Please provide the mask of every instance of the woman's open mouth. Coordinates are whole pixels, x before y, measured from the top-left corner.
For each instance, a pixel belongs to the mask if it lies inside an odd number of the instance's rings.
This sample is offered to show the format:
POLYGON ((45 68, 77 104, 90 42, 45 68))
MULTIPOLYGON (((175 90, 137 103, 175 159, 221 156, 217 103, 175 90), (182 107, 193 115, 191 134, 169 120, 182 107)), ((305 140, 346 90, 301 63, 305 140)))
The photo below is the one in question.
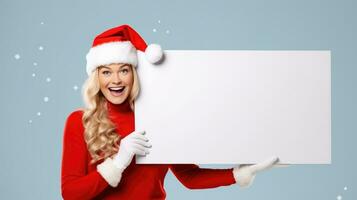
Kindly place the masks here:
POLYGON ((111 87, 109 88, 110 92, 113 96, 118 96, 122 95, 123 92, 125 88, 126 87, 123 86, 119 87, 111 87))

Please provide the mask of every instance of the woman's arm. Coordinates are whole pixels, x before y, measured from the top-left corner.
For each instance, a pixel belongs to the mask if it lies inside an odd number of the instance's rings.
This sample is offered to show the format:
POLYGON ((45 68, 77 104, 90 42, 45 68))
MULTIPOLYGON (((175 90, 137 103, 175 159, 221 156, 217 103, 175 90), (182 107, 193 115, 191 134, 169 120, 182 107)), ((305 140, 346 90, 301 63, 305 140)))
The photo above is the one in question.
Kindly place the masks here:
POLYGON ((83 136, 83 128, 81 118, 82 116, 81 111, 76 111, 71 113, 67 119, 66 124, 64 129, 63 144, 62 160, 61 177, 61 187, 62 195, 65 200, 70 199, 90 199, 96 196, 106 188, 110 185, 107 182, 101 175, 98 171, 94 171, 90 173, 87 172, 87 150, 85 142, 83 136))
POLYGON ((173 173, 184 186, 190 189, 200 189, 213 188, 221 186, 225 186, 230 185, 236 183, 233 174, 233 168, 227 169, 211 169, 199 168, 199 166, 194 164, 173 164, 169 166, 173 173))

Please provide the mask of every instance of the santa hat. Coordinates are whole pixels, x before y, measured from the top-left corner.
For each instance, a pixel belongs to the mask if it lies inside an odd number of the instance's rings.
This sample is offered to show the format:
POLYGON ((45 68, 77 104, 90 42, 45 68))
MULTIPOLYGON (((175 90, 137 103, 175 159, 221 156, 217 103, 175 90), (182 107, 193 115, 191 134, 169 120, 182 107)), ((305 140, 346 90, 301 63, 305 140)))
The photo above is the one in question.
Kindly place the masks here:
POLYGON ((99 66, 104 65, 115 63, 123 63, 132 64, 135 68, 138 63, 138 56, 139 50, 145 54, 145 58, 151 63, 155 63, 161 60, 163 53, 161 46, 157 44, 153 44, 147 45, 138 33, 132 28, 128 25, 122 25, 117 27, 110 29, 100 34, 94 39, 93 44, 86 56, 87 63, 86 68, 87 74, 90 75, 93 70, 99 66))

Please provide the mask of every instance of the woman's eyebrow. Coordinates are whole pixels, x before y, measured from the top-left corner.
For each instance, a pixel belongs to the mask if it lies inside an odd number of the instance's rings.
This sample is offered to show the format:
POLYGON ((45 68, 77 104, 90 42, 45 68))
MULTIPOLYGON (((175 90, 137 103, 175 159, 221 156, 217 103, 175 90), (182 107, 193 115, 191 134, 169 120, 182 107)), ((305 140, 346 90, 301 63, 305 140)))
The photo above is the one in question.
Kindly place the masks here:
POLYGON ((105 66, 101 66, 100 69, 104 68, 109 69, 111 68, 105 66))
POLYGON ((129 67, 129 65, 127 64, 125 64, 121 66, 120 69, 127 66, 129 67))

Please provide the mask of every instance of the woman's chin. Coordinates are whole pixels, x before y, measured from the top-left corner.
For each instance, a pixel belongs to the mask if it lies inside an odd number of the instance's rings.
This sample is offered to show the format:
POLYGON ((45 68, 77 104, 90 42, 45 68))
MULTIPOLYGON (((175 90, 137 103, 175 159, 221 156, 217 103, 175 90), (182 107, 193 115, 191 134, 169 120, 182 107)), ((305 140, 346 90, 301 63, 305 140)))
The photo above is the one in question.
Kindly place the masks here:
POLYGON ((106 99, 108 100, 113 104, 121 104, 125 101, 127 97, 126 95, 123 95, 119 97, 111 96, 108 98, 106 99))

